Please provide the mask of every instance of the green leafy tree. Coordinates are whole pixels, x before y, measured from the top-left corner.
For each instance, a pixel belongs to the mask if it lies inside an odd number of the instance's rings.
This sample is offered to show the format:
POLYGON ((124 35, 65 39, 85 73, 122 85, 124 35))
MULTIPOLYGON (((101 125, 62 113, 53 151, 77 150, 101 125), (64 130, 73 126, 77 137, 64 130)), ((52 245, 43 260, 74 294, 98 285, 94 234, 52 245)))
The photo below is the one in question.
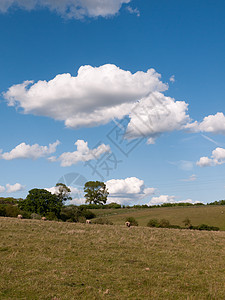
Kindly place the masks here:
POLYGON ((85 183, 84 189, 86 201, 86 203, 92 204, 90 203, 99 204, 105 204, 107 200, 108 192, 106 186, 104 182, 94 181, 90 181, 85 183))
POLYGON ((61 201, 63 203, 67 201, 68 200, 72 200, 72 198, 70 196, 70 192, 71 192, 70 188, 65 185, 66 184, 61 183, 57 183, 56 186, 57 188, 58 186, 58 192, 57 190, 56 194, 60 202, 61 201))
POLYGON ((61 209, 63 205, 62 200, 57 197, 57 195, 53 194, 48 191, 44 189, 39 189, 35 188, 35 189, 30 190, 25 200, 20 201, 19 204, 19 208, 22 210, 37 214, 44 215, 44 216, 51 212, 52 213, 54 213, 57 218, 60 214, 61 209))

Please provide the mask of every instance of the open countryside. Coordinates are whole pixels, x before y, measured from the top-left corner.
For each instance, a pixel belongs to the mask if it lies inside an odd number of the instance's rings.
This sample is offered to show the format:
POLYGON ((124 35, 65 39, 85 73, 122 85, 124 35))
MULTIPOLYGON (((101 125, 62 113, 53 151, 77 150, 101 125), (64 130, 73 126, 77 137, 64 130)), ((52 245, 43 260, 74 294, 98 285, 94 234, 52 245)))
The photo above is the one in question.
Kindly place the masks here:
POLYGON ((90 210, 95 213, 97 217, 106 217, 115 224, 120 225, 124 224, 127 217, 134 217, 138 222, 139 226, 146 226, 150 218, 151 219, 169 219, 170 223, 175 225, 184 226, 183 220, 187 217, 190 219, 193 225, 206 224, 212 226, 218 226, 221 230, 225 230, 225 206, 221 205, 222 206, 200 206, 170 207, 148 208, 144 208, 136 209, 138 208, 108 209, 104 209, 100 210, 96 209, 90 210))
POLYGON ((225 259, 225 233, 221 231, 216 232, 138 227, 128 227, 117 225, 101 225, 32 220, 19 220, 12 218, 0 218, 0 255, 1 259, 0 280, 0 299, 7 299, 92 299, 220 299, 224 299, 225 291, 224 281, 225 271, 224 263, 225 259))
POLYGON ((0 300, 225 300, 225 70, 225 0, 0 0, 0 300))

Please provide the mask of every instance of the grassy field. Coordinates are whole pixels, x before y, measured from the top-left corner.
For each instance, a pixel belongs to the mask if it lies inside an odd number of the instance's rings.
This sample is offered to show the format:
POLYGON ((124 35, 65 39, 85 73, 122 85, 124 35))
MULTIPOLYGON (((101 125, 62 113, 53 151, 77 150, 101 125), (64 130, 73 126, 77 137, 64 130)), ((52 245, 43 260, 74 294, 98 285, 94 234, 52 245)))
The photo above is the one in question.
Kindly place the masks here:
POLYGON ((100 225, 29 220, 20 220, 0 217, 0 299, 85 299, 181 299, 224 299, 225 291, 224 281, 225 275, 225 232, 214 232, 167 229, 153 229, 145 227, 133 227, 100 225))
POLYGON ((168 207, 136 209, 98 209, 92 210, 96 215, 98 217, 102 216, 106 217, 115 224, 120 225, 124 224, 126 218, 131 216, 135 218, 138 222, 140 226, 146 226, 149 220, 153 218, 162 219, 168 219, 172 225, 173 224, 183 226, 184 226, 183 220, 187 217, 192 221, 192 225, 198 225, 203 223, 212 226, 218 226, 221 230, 225 230, 225 206, 189 206, 187 207, 168 207))

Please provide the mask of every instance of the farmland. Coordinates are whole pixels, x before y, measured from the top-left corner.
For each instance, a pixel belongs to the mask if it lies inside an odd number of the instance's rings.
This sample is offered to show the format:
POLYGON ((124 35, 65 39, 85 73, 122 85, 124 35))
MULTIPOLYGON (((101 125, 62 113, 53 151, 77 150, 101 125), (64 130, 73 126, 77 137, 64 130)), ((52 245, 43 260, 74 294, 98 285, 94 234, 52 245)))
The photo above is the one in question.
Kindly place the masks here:
POLYGON ((0 299, 138 299, 224 299, 225 291, 224 281, 225 271, 224 265, 225 257, 225 235, 223 231, 215 232, 137 227, 127 228, 123 225, 101 225, 31 220, 21 220, 1 217, 0 222, 0 258, 1 262, 0 275, 0 299))
POLYGON ((184 207, 180 207, 168 207, 150 208, 132 209, 134 208, 116 209, 106 209, 102 210, 100 209, 96 209, 92 210, 96 215, 98 217, 106 217, 115 224, 120 225, 124 224, 126 218, 131 216, 135 218, 138 222, 140 226, 146 226, 149 220, 153 218, 160 219, 165 219, 169 220, 171 224, 175 224, 180 226, 184 226, 183 221, 187 216, 190 219, 193 225, 198 225, 203 223, 212 226, 218 226, 221 230, 225 230, 225 206, 188 206, 184 207))

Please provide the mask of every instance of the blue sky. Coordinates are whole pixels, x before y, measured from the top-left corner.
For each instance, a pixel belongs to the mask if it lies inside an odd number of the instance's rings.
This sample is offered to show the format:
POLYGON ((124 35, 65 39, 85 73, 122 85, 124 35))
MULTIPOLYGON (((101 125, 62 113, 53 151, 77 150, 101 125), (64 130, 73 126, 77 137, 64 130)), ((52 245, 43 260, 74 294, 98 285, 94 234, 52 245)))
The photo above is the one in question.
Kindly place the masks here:
POLYGON ((224 199, 225 187, 224 175, 225 167, 225 120, 224 111, 225 41, 224 1, 183 1, 153 0, 149 1, 121 0, 107 0, 102 4, 97 0, 75 1, 62 0, 57 6, 53 0, 47 0, 45 6, 43 0, 17 1, 4 0, 0 6, 0 70, 1 74, 0 87, 1 94, 0 103, 1 148, 0 161, 0 196, 25 197, 31 188, 52 188, 63 175, 65 182, 73 188, 75 203, 82 203, 82 197, 76 190, 81 188, 75 181, 69 182, 64 175, 72 173, 75 179, 79 174, 88 180, 102 180, 106 182, 111 196, 109 200, 125 204, 149 203, 154 204, 179 201, 208 202, 224 199), (31 81, 25 88, 24 81, 31 81), (93 174, 93 167, 97 173, 93 174))

